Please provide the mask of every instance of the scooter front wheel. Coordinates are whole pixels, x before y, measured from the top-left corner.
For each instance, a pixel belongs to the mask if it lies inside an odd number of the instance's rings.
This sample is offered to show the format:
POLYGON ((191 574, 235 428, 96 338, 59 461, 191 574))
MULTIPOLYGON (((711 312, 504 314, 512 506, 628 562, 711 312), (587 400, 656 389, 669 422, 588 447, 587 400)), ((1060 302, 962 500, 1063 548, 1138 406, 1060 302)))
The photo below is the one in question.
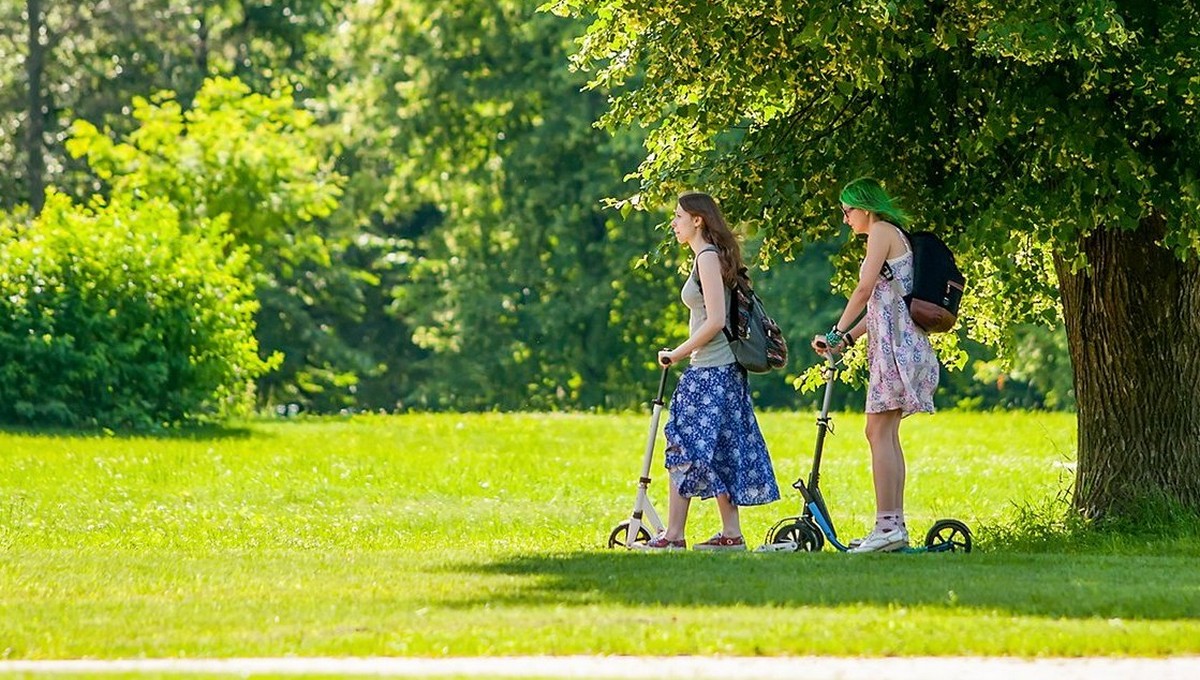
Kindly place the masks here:
POLYGON ((651 537, 645 526, 640 526, 632 542, 629 538, 630 520, 625 520, 616 525, 610 535, 608 541, 608 548, 627 548, 634 543, 639 542, 644 543, 649 541, 651 537))
POLYGON ((818 552, 824 547, 824 535, 806 522, 795 522, 781 527, 770 540, 770 544, 774 546, 794 545, 793 551, 818 552))

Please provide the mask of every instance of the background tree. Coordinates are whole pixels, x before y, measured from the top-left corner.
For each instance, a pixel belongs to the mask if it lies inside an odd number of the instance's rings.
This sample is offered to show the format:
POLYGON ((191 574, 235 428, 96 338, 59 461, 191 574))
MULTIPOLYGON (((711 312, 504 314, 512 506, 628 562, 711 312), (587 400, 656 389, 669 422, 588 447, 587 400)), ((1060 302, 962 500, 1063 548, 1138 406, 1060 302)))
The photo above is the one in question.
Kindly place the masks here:
POLYGON ((741 201, 734 211, 756 217, 767 237, 766 252, 784 254, 837 230, 837 189, 861 173, 878 175, 915 210, 919 223, 945 235, 966 264, 971 287, 964 308, 970 335, 985 343, 1011 342, 1011 324, 1026 320, 1047 321, 1063 310, 1079 407, 1079 453, 1074 504, 1090 516, 1131 514, 1145 503, 1166 500, 1200 510, 1200 402, 1194 388, 1200 378, 1200 307, 1197 133, 1200 31, 1196 5, 1084 0, 1066 3, 888 2, 881 1, 780 3, 775 0, 661 3, 560 0, 548 8, 589 19, 575 63, 595 73, 591 85, 614 96, 603 121, 610 127, 648 126, 647 155, 638 170, 643 204, 700 178, 741 201))
POLYGON ((286 359, 280 371, 263 379, 264 389, 291 389, 292 384, 311 392, 353 377, 341 378, 341 372, 354 358, 340 355, 353 352, 334 329, 320 323, 320 319, 338 315, 339 307, 360 302, 353 275, 335 262, 322 220, 335 210, 343 178, 332 170, 311 114, 297 108, 289 90, 270 96, 254 93, 240 80, 218 78, 207 81, 194 97, 191 109, 185 111, 170 93, 161 93, 151 100, 134 98, 132 116, 141 125, 119 142, 86 121, 76 121, 67 147, 73 155, 86 158, 96 177, 105 182, 108 196, 162 197, 178 207, 188 224, 205 217, 226 216, 234 242, 251 252, 251 273, 262 309, 258 317, 259 339, 266 353, 282 352, 286 359))
POLYGON ((186 107, 206 77, 219 74, 237 76, 258 91, 268 91, 279 77, 291 77, 301 87, 323 89, 330 72, 320 47, 336 21, 342 3, 305 0, 284 3, 240 1, 212 3, 195 0, 85 0, 71 3, 40 0, 0 0, 0 163, 10 170, 0 177, 0 209, 23 203, 37 206, 47 178, 60 190, 82 201, 95 189, 86 168, 69 158, 62 146, 71 122, 79 117, 122 134, 131 131, 128 107, 133 98, 169 88, 186 107))
MULTIPOLYGON (((363 74, 347 84, 343 102, 347 150, 382 179, 366 189, 387 200, 370 204, 376 221, 404 238, 407 282, 398 288, 393 309, 417 344, 432 355, 421 393, 406 396, 408 402, 464 408, 534 408, 627 405, 643 397, 655 349, 678 331, 679 311, 671 311, 676 282, 663 274, 679 261, 673 254, 663 260, 645 259, 640 270, 631 267, 662 241, 661 214, 626 220, 601 205, 601 198, 621 190, 623 175, 636 166, 641 138, 629 133, 613 138, 589 124, 604 108, 600 94, 579 95, 582 79, 564 67, 572 28, 519 2, 480 3, 454 0, 447 2, 381 2, 361 5, 349 17, 354 28, 338 51, 354 61, 339 70, 363 74), (428 217, 404 221, 404 214, 428 217)), ((365 203, 352 181, 347 201, 365 203)))
MULTIPOLYGON (((58 190, 85 202, 93 193, 108 191, 106 181, 65 150, 71 122, 80 119, 110 131, 114 139, 133 133, 140 124, 130 109, 133 99, 169 89, 184 111, 190 108, 202 81, 211 73, 237 74, 258 92, 324 90, 331 74, 324 46, 344 2, 244 2, 206 3, 176 0, 104 0, 75 3, 43 3, 41 27, 35 26, 37 14, 23 11, 25 0, 0 0, 0 65, 13 65, 0 73, 0 162, 14 171, 0 177, 0 208, 30 203, 36 207, 41 195, 38 167, 58 190), (44 65, 40 86, 22 75, 35 70, 19 68, 22 60, 31 65, 39 54, 44 65), (21 42, 26 34, 42 36, 36 43, 21 42), (40 117, 29 115, 29 108, 43 111, 40 117), (41 107, 26 102, 40 96, 41 107)), ((258 291, 263 303, 257 332, 267 348, 285 350, 288 359, 282 370, 263 379, 262 392, 281 400, 315 402, 354 383, 360 373, 375 370, 377 360, 339 334, 361 316, 366 292, 373 283, 372 275, 341 266, 341 255, 357 235, 352 226, 326 219, 308 231, 319 236, 330 257, 293 261, 258 291)), ((324 408, 345 406, 345 396, 333 395, 324 408)))
POLYGON ((45 47, 43 43, 44 27, 42 6, 40 0, 26 0, 27 37, 26 44, 27 48, 26 65, 28 107, 26 111, 26 168, 31 207, 35 213, 40 212, 43 204, 43 194, 45 189, 44 166, 44 141, 45 109, 43 101, 42 80, 45 63, 45 47))
POLYGON ((223 231, 225 219, 182 218, 178 211, 161 198, 144 201, 127 197, 80 207, 61 194, 51 193, 43 213, 31 223, 0 223, 0 421, 44 425, 156 428, 245 414, 252 404, 252 382, 273 363, 259 358, 253 333, 254 289, 242 275, 249 258, 245 248, 231 247, 223 231))

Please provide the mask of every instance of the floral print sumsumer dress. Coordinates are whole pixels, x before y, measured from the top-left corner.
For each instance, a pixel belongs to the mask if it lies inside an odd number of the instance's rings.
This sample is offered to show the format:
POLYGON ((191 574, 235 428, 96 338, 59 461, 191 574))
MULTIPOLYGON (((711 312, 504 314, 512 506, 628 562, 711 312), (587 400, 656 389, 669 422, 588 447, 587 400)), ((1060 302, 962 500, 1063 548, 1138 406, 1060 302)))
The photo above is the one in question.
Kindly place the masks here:
POLYGON ((910 248, 904 255, 888 260, 894 281, 882 275, 878 279, 867 304, 866 325, 869 377, 866 405, 866 413, 877 413, 899 409, 905 417, 913 413, 934 411, 933 396, 939 380, 939 364, 926 334, 913 322, 902 296, 912 291, 914 270, 912 252, 910 248))
POLYGON ((708 498, 727 493, 731 502, 738 506, 758 505, 778 500, 780 495, 767 449, 754 414, 746 376, 736 363, 720 366, 706 367, 690 366, 683 373, 672 398, 665 432, 667 444, 665 463, 672 480, 683 497, 708 498))

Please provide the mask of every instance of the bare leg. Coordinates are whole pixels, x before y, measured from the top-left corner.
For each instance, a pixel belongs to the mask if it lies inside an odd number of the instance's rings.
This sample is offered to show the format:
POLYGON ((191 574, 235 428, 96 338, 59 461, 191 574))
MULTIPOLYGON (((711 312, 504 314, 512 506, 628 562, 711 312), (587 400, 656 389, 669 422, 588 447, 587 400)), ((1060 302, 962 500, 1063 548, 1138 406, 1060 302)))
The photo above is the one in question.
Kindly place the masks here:
POLYGON ((739 510, 738 506, 731 502, 728 494, 718 494, 716 498, 718 508, 722 523, 722 535, 726 537, 738 537, 742 535, 740 524, 739 510))
POLYGON ((899 435, 899 431, 901 419, 897 418, 893 435, 894 449, 896 453, 896 459, 898 463, 898 474, 895 481, 896 483, 894 491, 896 502, 894 508, 903 513, 904 505, 904 495, 906 479, 906 463, 899 435))
POLYGON ((902 413, 898 409, 881 413, 867 414, 866 432, 872 455, 873 478, 876 497, 876 515, 874 527, 869 535, 851 551, 858 552, 888 551, 901 549, 907 544, 908 538, 903 521, 903 498, 905 474, 905 465, 902 450, 899 445, 898 431, 902 413))
POLYGON ((877 511, 888 511, 902 509, 905 467, 902 451, 899 447, 898 431, 901 417, 901 413, 899 409, 886 412, 867 414, 866 434, 872 454, 872 465, 877 511))
POLYGON ((691 499, 681 496, 675 483, 670 481, 669 485, 670 489, 668 504, 668 520, 664 536, 669 540, 677 541, 685 538, 688 513, 691 499))

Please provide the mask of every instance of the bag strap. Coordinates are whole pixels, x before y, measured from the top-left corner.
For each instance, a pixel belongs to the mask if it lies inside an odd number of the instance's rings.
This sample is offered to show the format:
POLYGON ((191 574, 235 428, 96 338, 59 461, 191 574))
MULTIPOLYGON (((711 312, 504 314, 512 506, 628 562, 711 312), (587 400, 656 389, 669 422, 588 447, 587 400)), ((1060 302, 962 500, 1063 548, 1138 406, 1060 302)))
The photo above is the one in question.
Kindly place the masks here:
POLYGON ((720 254, 719 250, 716 246, 710 245, 698 252, 695 257, 691 275, 696 279, 698 287, 702 290, 702 285, 698 273, 698 266, 696 262, 701 254, 708 252, 716 252, 720 254))
MULTIPOLYGON (((915 254, 913 250, 911 239, 908 232, 899 226, 892 225, 903 237, 906 248, 906 252, 915 254)), ((893 270, 888 261, 886 259, 882 266, 880 274, 887 280, 894 281, 895 277, 893 270)))
MULTIPOLYGON (((725 322, 722 329, 727 340, 732 341, 735 337, 733 332, 730 328, 731 316, 733 316, 737 310, 736 291, 726 285, 726 311, 725 322)), ((691 275, 695 278, 699 290, 703 294, 702 284, 698 272, 698 267, 694 264, 691 275)), ((717 247, 710 245, 697 253, 695 258, 706 252, 714 252, 721 253, 717 247)), ((736 319, 733 319, 733 323, 737 323, 736 319)))
MULTIPOLYGON (((899 299, 907 305, 906 295, 889 262, 885 261, 881 269, 881 275, 890 283, 893 290, 899 299)), ((904 240, 907 251, 914 259, 915 265, 915 253, 913 249, 912 242, 908 232, 898 226, 893 225, 902 236, 904 240)))
MULTIPOLYGON (((709 245, 697 253, 694 259, 694 262, 698 261, 699 256, 707 252, 716 252, 719 256, 720 252, 717 246, 709 245)), ((696 270, 696 266, 694 263, 693 269, 696 270)))

